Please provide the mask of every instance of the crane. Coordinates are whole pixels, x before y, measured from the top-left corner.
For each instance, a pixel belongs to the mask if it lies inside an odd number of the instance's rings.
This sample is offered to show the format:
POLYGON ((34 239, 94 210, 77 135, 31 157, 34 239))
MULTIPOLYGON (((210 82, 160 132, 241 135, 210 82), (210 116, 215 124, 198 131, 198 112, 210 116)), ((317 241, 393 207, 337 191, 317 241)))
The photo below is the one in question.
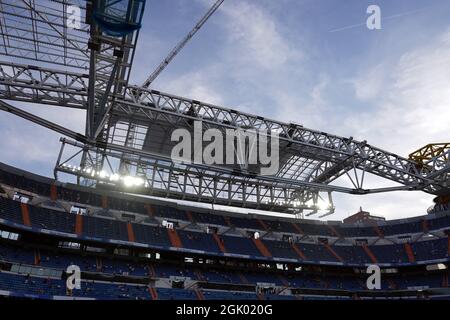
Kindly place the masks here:
POLYGON ((148 88, 150 85, 159 75, 182 49, 197 32, 206 22, 209 18, 220 6, 225 0, 217 0, 214 4, 206 13, 197 23, 192 30, 188 33, 186 37, 181 40, 172 50, 147 79, 142 86, 148 88))

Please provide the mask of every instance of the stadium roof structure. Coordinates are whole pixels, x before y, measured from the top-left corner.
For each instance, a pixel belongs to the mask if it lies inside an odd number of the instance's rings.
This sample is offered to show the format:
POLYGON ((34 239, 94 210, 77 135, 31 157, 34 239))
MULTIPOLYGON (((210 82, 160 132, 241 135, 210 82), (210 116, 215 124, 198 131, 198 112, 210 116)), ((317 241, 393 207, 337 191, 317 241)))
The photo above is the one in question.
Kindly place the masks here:
POLYGON ((131 85, 129 81, 145 5, 145 0, 94 1, 72 0, 0 0, 0 7, 0 92, 0 109, 29 120, 62 134, 61 147, 55 168, 55 178, 60 172, 75 175, 78 182, 99 187, 115 186, 122 180, 135 191, 157 196, 279 212, 317 214, 322 202, 326 203, 327 214, 333 213, 332 192, 363 194, 401 190, 420 190, 437 195, 450 194, 450 173, 449 148, 437 148, 426 156, 406 158, 370 145, 366 142, 309 129, 297 124, 282 122, 154 90, 145 86, 131 85), (270 176, 258 175, 247 166, 233 167, 177 162, 170 158, 170 133, 175 128, 191 129, 195 120, 201 121, 204 129, 255 129, 261 132, 276 132, 279 136, 280 165, 277 174, 270 176), (9 104, 6 100, 86 110, 86 129, 84 133, 74 132, 48 120, 36 116, 9 104), (392 186, 373 189, 364 188, 365 173, 373 174, 393 182, 392 186), (105 20, 103 25, 98 22, 99 10, 108 5, 113 6, 115 11, 103 12, 122 23, 113 33, 104 31, 104 25, 114 24, 115 20, 105 20), (332 183, 342 175, 350 178, 347 186, 332 183))

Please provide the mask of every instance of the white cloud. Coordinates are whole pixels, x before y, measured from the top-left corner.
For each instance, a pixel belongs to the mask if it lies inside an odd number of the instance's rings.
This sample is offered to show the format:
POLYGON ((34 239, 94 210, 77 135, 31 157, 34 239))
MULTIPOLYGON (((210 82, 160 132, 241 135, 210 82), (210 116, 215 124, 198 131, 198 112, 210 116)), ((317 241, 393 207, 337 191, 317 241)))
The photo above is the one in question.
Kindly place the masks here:
POLYGON ((290 92, 281 88, 274 89, 274 90, 278 104, 276 107, 277 115, 278 115, 277 120, 284 121, 290 123, 292 122, 304 125, 307 127, 317 128, 326 127, 329 122, 329 117, 324 117, 324 114, 328 114, 331 103, 327 100, 326 93, 329 88, 330 78, 325 75, 321 75, 317 83, 313 86, 311 90, 304 98, 300 98, 298 92, 290 92))
MULTIPOLYGON (((298 74, 296 70, 301 63, 304 55, 298 45, 293 45, 280 30, 280 23, 273 14, 258 2, 244 1, 226 1, 205 27, 215 23, 221 33, 220 38, 226 39, 219 52, 214 53, 216 57, 200 66, 195 66, 193 70, 183 74, 167 75, 161 78, 158 86, 164 91, 168 91, 195 99, 227 106, 244 111, 272 117, 274 113, 280 114, 278 108, 283 95, 288 99, 285 83, 292 83, 296 82, 291 75, 298 74), (273 104, 269 99, 277 99, 277 103, 273 104)), ((211 1, 199 0, 204 6, 205 10, 211 6, 211 1)))
POLYGON ((385 78, 386 65, 382 64, 379 64, 365 74, 353 81, 354 86, 355 90, 355 94, 357 98, 363 101, 373 99, 382 94, 380 91, 383 85, 385 78))
MULTIPOLYGON (((438 116, 446 113, 447 99, 441 100, 443 90, 450 93, 445 68, 440 69, 435 61, 445 62, 444 56, 450 56, 446 49, 450 36, 443 35, 427 46, 417 48, 405 54, 397 61, 392 62, 388 52, 385 58, 379 56, 379 63, 358 73, 360 77, 354 78, 349 82, 354 86, 355 99, 346 96, 346 101, 335 101, 331 94, 336 87, 347 84, 345 80, 332 78, 326 74, 315 74, 317 65, 310 67, 304 49, 298 45, 293 45, 280 30, 279 21, 256 2, 233 2, 233 6, 225 4, 221 9, 222 17, 214 17, 216 22, 225 27, 227 43, 219 54, 219 61, 169 81, 166 86, 169 91, 197 99, 230 106, 235 109, 271 117, 282 121, 299 123, 309 127, 333 133, 347 133, 361 140, 367 140, 373 145, 405 155, 422 145, 432 141, 445 131, 446 118, 438 116), (368 108, 351 112, 352 106, 344 103, 356 103, 368 108), (427 115, 431 103, 437 115, 427 115), (421 64, 426 72, 416 69, 421 64), (340 110, 336 107, 338 103, 343 104, 340 110)), ((336 195, 337 212, 332 218, 342 218, 357 211, 360 205, 374 213, 393 218, 424 214, 427 207, 432 204, 432 196, 418 192, 398 192, 363 196, 336 195)), ((388 181, 366 177, 366 187, 379 187, 393 185, 388 181)))
POLYGON ((282 35, 279 31, 276 20, 269 13, 253 2, 240 1, 229 5, 224 5, 222 9, 225 14, 228 21, 226 25, 228 33, 229 48, 237 47, 241 54, 233 56, 243 64, 247 63, 252 65, 256 65, 260 68, 267 70, 275 70, 280 67, 293 60, 298 61, 302 58, 301 52, 295 49, 282 35))
POLYGON ((217 70, 216 66, 209 66, 200 71, 195 71, 179 76, 175 77, 169 81, 165 87, 164 85, 164 91, 172 93, 205 102, 218 105, 222 105, 224 102, 223 96, 218 91, 215 87, 217 80, 217 75, 220 74, 217 70))
MULTIPOLYGON (((450 117, 450 68, 450 30, 425 45, 403 54, 392 69, 388 68, 383 68, 385 75, 376 76, 384 79, 381 85, 376 80, 372 87, 366 88, 366 92, 379 92, 369 99, 374 107, 361 114, 357 114, 346 123, 360 136, 366 137, 372 143, 400 153, 406 155, 410 152, 430 142, 449 141, 450 117)), ((358 98, 360 87, 357 83, 365 82, 364 77, 355 83, 355 93, 358 98)), ((380 74, 378 65, 367 74, 380 74)), ((364 97, 369 98, 370 94, 364 97)))
MULTIPOLYGON (((409 153, 426 144, 436 142, 445 142, 450 140, 450 72, 450 29, 424 45, 421 45, 405 53, 390 67, 380 64, 362 73, 361 77, 353 82, 356 98, 372 105, 364 111, 354 114, 343 123, 349 131, 354 133, 355 137, 367 139, 370 144, 390 150, 406 157, 409 153)), ((359 205, 375 214, 379 214, 391 219, 425 214, 428 207, 432 205, 433 195, 426 194, 421 192, 395 192, 388 194, 384 193, 380 194, 360 196, 337 195, 340 210, 337 216, 342 217, 357 210, 359 205)), ((383 186, 379 181, 372 181, 373 187, 383 186)))

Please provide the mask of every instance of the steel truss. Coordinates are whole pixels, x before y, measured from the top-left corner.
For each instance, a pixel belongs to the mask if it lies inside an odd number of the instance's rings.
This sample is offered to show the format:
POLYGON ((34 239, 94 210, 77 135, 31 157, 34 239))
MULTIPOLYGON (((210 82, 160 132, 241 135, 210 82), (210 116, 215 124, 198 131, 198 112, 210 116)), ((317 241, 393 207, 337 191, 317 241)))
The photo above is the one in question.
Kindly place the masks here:
POLYGON ((423 188, 432 193, 440 188, 441 182, 426 178, 432 173, 434 169, 419 167, 415 162, 372 146, 365 141, 361 142, 353 139, 338 136, 305 128, 299 125, 284 123, 201 102, 138 87, 129 87, 125 101, 118 99, 112 114, 138 122, 140 120, 144 122, 167 121, 171 126, 188 125, 194 120, 201 120, 204 126, 231 128, 250 128, 265 132, 278 132, 286 154, 291 150, 296 151, 286 166, 297 167, 295 173, 285 170, 285 178, 298 178, 298 172, 309 169, 309 173, 303 177, 305 181, 317 182, 327 184, 350 170, 359 169, 402 184, 408 187, 418 187, 423 188))
POLYGON ((429 169, 431 168, 434 171, 428 176, 431 178, 442 181, 450 181, 450 143, 441 143, 439 144, 430 144, 420 149, 413 153, 411 153, 409 157, 417 162, 419 165, 429 169))
MULTIPOLYGON (((205 166, 190 166, 180 163, 174 163, 169 158, 153 155, 141 156, 141 152, 137 153, 127 149, 127 147, 109 146, 107 151, 70 140, 63 139, 59 157, 55 167, 55 175, 59 172, 78 175, 88 179, 95 179, 101 184, 111 184, 111 176, 117 176, 122 174, 116 164, 120 161, 127 161, 135 176, 145 180, 145 189, 129 189, 129 192, 136 192, 156 196, 195 201, 208 202, 217 204, 264 210, 273 210, 296 213, 307 209, 318 210, 319 193, 324 190, 333 191, 349 192, 352 190, 342 187, 336 187, 298 181, 283 180, 270 177, 253 177, 238 176, 225 170, 215 170, 205 166), (99 152, 103 155, 105 164, 100 171, 95 172, 81 167, 76 169, 70 164, 76 162, 83 151, 87 151, 87 157, 95 157, 99 152), (291 196, 301 190, 302 198, 291 196), (69 153, 65 155, 66 146, 72 147, 69 153)), ((333 206, 325 209, 334 209, 333 206)))
POLYGON ((89 75, 38 67, 7 62, 0 62, 0 98, 2 99, 53 105, 84 109, 87 109, 87 100, 89 75))
POLYGON ((138 36, 138 31, 122 37, 112 37, 101 32, 91 21, 91 1, 76 1, 84 13, 80 29, 69 29, 66 25, 68 0, 43 0, 36 3, 32 0, 0 0, 0 54, 18 60, 0 62, 0 99, 83 109, 87 111, 85 134, 79 134, 1 102, 0 109, 17 115, 65 135, 72 140, 61 139, 62 144, 55 170, 55 176, 60 172, 76 175, 80 181, 89 182, 93 185, 109 185, 113 183, 108 177, 116 175, 130 175, 144 179, 146 188, 137 191, 152 195, 250 208, 296 213, 308 210, 307 215, 318 213, 322 202, 329 203, 327 214, 334 212, 331 192, 362 194, 400 190, 420 190, 437 195, 450 194, 450 167, 448 151, 425 160, 425 164, 374 147, 365 142, 308 129, 300 125, 285 123, 129 84, 129 78, 138 36), (181 127, 192 130, 194 121, 201 121, 204 129, 254 129, 267 134, 278 133, 280 140, 280 168, 275 176, 261 176, 246 168, 234 168, 181 163, 170 159, 168 152, 171 130, 181 127), (396 186, 374 189, 364 188, 366 172, 395 182, 396 186), (331 183, 341 176, 347 176, 350 182, 348 186, 338 186, 331 183))
MULTIPOLYGON (((442 182, 429 177, 437 172, 425 167, 419 167, 415 162, 373 147, 365 143, 312 130, 296 125, 283 123, 200 102, 134 86, 126 86, 124 97, 116 96, 114 106, 108 114, 105 149, 101 151, 96 147, 97 157, 93 156, 92 150, 83 167, 91 167, 97 170, 101 170, 108 152, 116 146, 126 147, 121 154, 119 167, 123 167, 123 162, 128 164, 127 172, 142 175, 143 172, 156 172, 147 183, 155 190, 157 186, 165 190, 164 196, 180 197, 183 191, 190 200, 203 201, 207 198, 212 202, 258 208, 262 206, 257 203, 266 202, 266 210, 287 210, 295 204, 300 208, 308 207, 314 211, 315 205, 305 205, 316 197, 319 192, 333 191, 360 194, 398 190, 423 190, 435 194, 445 186, 442 182), (143 150, 143 140, 154 123, 163 123, 170 127, 191 126, 193 120, 201 120, 205 127, 246 128, 278 132, 287 158, 276 177, 270 180, 284 183, 289 180, 279 191, 265 191, 267 181, 262 181, 258 187, 258 178, 252 177, 231 179, 236 173, 228 172, 228 178, 217 184, 217 179, 223 175, 223 168, 209 168, 209 174, 204 176, 207 182, 192 178, 201 174, 190 166, 178 167, 167 165, 170 159, 166 158, 163 166, 160 161, 152 161, 156 155, 143 150), (405 186, 368 190, 363 188, 364 176, 366 171, 403 184, 405 186), (351 180, 353 188, 339 188, 333 186, 329 183, 342 175, 352 175, 351 180), (227 187, 230 192, 219 201, 219 196, 225 187, 233 184, 242 185, 234 189, 227 187), (172 180, 163 181, 163 178, 171 179, 182 176, 175 188, 172 180), (307 191, 307 196, 298 197, 302 190, 307 191), (133 152, 137 152, 139 157, 127 157, 133 152), (183 188, 180 181, 191 185, 183 188)), ((43 98, 36 101, 49 104, 82 107, 86 106, 86 75, 60 72, 57 76, 83 80, 67 81, 66 91, 79 93, 71 95, 72 101, 58 97, 58 85, 49 85, 43 98)), ((41 82, 35 81, 31 84, 24 80, 22 86, 25 90, 16 90, 16 94, 11 94, 12 90, 2 90, 2 94, 7 96, 9 100, 32 101, 26 90, 34 92, 39 88, 45 87, 46 77, 37 76, 33 79, 45 79, 41 82)), ((8 67, 10 79, 20 79, 20 76, 36 73, 51 74, 51 70, 28 68, 11 64, 2 64, 2 70, 8 67)), ((61 166, 65 162, 57 164, 56 170, 68 171, 61 166)), ((9 80, 13 85, 21 82, 9 80)), ((117 151, 114 156, 119 157, 117 151)))
MULTIPOLYGON (((105 127, 107 119, 116 98, 124 96, 126 87, 128 82, 134 57, 135 47, 138 39, 139 31, 135 31, 130 34, 122 36, 111 36, 101 31, 99 27, 92 20, 93 7, 96 3, 95 2, 87 8, 87 20, 90 24, 90 38, 88 46, 90 50, 90 58, 88 98, 86 124, 86 135, 89 140, 105 141, 107 138, 107 131, 105 131, 105 127)), ((81 160, 82 167, 90 167, 95 169, 103 166, 105 157, 100 151, 95 157, 89 156, 85 151, 81 160)), ((142 6, 138 14, 141 19, 144 11, 144 6, 142 6)), ((95 185, 95 181, 91 181, 91 185, 95 185)))
POLYGON ((80 0, 67 1, 63 0, 0 0, 0 7, 0 53, 9 57, 34 61, 55 66, 57 65, 75 69, 89 70, 88 39, 89 25, 85 23, 86 1, 80 0), (81 14, 79 28, 70 28, 67 23, 69 11, 68 7, 74 5, 79 6, 81 14))

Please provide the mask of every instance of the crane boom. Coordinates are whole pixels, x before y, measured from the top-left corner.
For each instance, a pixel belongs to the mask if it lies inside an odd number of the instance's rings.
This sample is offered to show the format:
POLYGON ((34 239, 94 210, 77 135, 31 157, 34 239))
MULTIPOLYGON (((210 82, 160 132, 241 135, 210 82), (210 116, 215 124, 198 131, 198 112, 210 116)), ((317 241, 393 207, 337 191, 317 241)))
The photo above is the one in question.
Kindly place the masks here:
POLYGON ((148 88, 150 84, 154 81, 172 60, 181 50, 205 23, 209 18, 220 6, 225 0, 217 0, 214 4, 198 22, 194 27, 181 42, 177 44, 163 61, 159 65, 147 79, 143 84, 143 87, 148 88))

